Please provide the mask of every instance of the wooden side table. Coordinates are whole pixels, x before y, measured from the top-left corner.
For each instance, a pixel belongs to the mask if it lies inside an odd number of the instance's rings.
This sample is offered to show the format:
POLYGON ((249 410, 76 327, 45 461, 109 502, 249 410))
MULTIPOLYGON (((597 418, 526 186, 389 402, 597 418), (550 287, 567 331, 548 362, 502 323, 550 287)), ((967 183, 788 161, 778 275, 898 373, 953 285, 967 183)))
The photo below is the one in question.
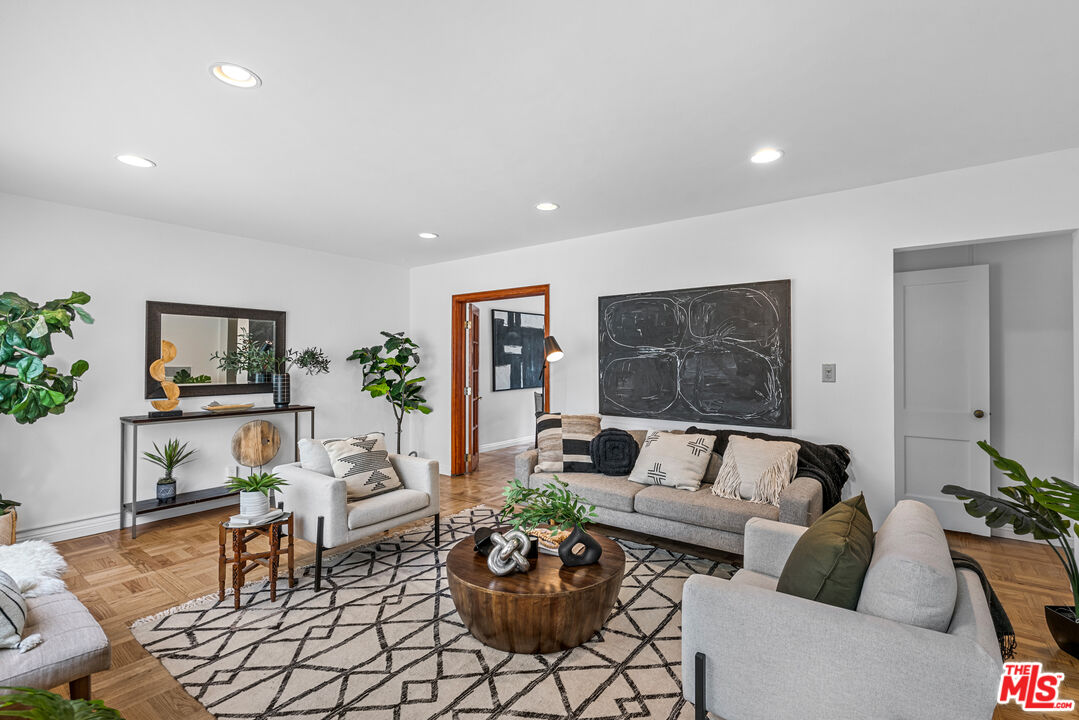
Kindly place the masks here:
POLYGON ((232 565, 232 581, 235 609, 240 609, 240 590, 244 583, 247 573, 260 566, 267 568, 269 572, 271 601, 276 601, 277 578, 280 557, 287 553, 288 587, 294 587, 296 583, 294 575, 294 541, 293 514, 288 512, 262 525, 232 525, 228 522, 220 523, 219 531, 219 600, 224 602, 226 567, 232 565), (264 552, 253 553, 247 551, 247 543, 259 537, 267 537, 270 548, 264 552), (287 528, 288 548, 281 549, 282 528, 287 528), (231 558, 226 553, 226 535, 231 535, 231 558))

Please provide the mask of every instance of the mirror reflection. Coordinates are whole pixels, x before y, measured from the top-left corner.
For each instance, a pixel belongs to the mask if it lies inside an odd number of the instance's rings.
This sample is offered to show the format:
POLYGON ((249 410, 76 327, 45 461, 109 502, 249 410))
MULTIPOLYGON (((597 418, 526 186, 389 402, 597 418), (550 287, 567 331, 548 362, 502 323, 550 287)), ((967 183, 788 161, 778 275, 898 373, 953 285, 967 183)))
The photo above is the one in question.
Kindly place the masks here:
POLYGON ((271 320, 168 314, 160 315, 160 338, 175 344, 178 356, 164 368, 167 379, 180 385, 215 385, 268 382, 272 368, 276 322, 271 320))

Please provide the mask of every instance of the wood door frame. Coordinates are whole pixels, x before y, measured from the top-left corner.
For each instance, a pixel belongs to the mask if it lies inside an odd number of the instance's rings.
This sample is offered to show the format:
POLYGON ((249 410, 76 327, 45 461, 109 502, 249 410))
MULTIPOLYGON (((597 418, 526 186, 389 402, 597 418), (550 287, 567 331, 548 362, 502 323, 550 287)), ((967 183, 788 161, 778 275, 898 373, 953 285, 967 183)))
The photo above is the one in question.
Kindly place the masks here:
MULTIPOLYGON (((544 337, 550 336, 550 284, 535 285, 453 295, 451 299, 451 342, 452 346, 451 361, 451 475, 459 475, 465 472, 464 454, 467 443, 465 435, 465 401, 464 394, 466 370, 465 366, 467 335, 465 328, 467 306, 472 303, 537 296, 544 297, 544 337)), ((550 374, 545 370, 543 386, 545 412, 549 410, 550 374)))

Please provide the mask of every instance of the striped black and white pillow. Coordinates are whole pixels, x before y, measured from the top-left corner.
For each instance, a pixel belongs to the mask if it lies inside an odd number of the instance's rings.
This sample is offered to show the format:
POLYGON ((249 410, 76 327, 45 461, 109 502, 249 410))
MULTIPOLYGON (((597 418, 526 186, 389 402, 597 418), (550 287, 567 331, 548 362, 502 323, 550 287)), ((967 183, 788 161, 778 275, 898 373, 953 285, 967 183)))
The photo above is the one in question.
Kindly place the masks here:
POLYGON ((27 605, 14 579, 5 572, 0 571, 0 648, 18 648, 22 638, 22 632, 26 622, 27 614, 27 605))
POLYGON ((562 441, 562 416, 557 413, 544 413, 536 416, 536 432, 538 453, 536 471, 542 473, 563 472, 562 441))
POLYGON ((601 431, 599 415, 562 415, 562 456, 563 472, 595 473, 596 469, 591 457, 590 443, 601 431))

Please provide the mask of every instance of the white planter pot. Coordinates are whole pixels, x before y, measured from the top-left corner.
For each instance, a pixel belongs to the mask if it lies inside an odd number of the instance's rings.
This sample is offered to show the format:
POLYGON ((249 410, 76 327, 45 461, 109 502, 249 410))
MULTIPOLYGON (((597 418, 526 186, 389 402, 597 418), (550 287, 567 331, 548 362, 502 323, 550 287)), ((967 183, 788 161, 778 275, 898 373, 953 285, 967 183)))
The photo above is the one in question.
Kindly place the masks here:
POLYGON ((257 492, 240 492, 240 514, 244 516, 251 517, 264 514, 268 512, 270 508, 269 498, 265 493, 257 492))

